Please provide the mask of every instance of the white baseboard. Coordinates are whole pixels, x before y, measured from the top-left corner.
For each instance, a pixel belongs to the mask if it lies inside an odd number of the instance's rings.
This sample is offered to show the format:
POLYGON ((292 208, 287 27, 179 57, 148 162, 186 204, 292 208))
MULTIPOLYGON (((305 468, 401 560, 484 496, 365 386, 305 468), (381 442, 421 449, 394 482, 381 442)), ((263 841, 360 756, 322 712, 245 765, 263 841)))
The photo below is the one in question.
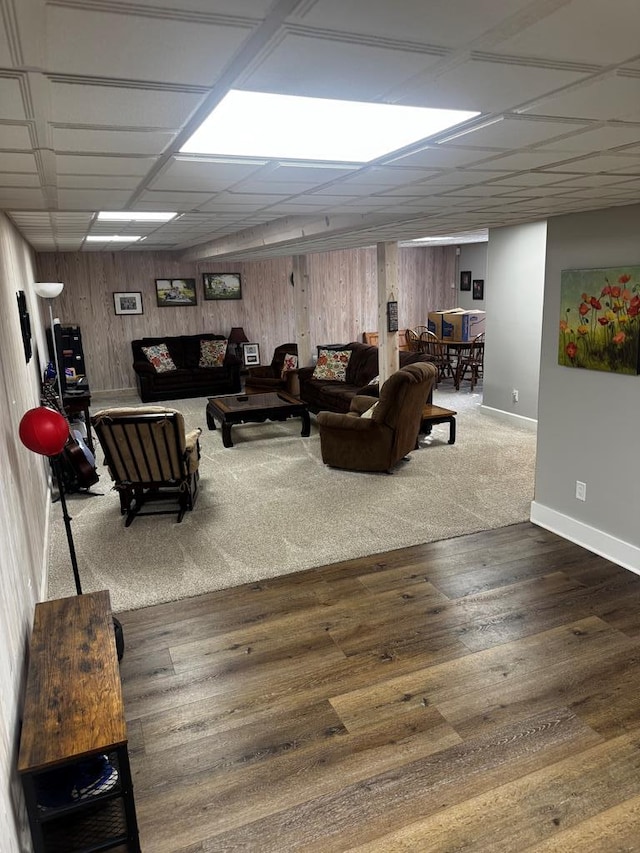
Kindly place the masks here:
POLYGON ((526 417, 513 413, 491 407, 485 405, 481 405, 480 408, 483 412, 507 422, 516 423, 521 426, 527 427, 536 431, 538 422, 537 419, 526 417))
POLYGON ((635 573, 640 575, 640 548, 617 538, 605 532, 592 527, 537 502, 533 501, 531 505, 531 522, 551 531, 635 573))

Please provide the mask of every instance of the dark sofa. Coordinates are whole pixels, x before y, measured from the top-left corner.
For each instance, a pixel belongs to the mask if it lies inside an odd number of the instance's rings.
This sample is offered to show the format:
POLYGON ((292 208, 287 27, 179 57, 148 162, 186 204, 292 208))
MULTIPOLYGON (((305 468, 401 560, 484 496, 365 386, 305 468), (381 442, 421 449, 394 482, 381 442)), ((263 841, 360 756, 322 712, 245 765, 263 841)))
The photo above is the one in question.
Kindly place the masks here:
MULTIPOLYGON (((354 342, 344 345, 343 350, 351 350, 351 355, 347 366, 345 382, 313 378, 314 367, 299 368, 296 372, 299 384, 298 395, 307 405, 312 412, 327 411, 342 413, 349 412, 352 398, 359 394, 378 395, 378 384, 369 385, 379 375, 377 346, 354 342)), ((419 362, 428 362, 429 360, 423 353, 399 351, 400 367, 419 362)))
POLYGON ((175 399, 237 393, 241 390, 240 376, 241 360, 227 348, 224 365, 220 367, 199 367, 201 340, 225 340, 225 336, 208 333, 202 333, 194 335, 149 337, 132 341, 133 367, 137 377, 139 396, 144 403, 175 399), (158 373, 142 351, 142 347, 154 346, 161 343, 165 343, 177 369, 158 373))

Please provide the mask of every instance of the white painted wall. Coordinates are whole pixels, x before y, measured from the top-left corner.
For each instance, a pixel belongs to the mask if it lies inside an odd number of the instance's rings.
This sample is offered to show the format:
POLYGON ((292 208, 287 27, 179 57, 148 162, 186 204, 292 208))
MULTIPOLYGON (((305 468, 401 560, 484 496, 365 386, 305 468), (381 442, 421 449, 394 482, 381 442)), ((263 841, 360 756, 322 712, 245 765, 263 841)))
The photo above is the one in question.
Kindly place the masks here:
POLYGON ((557 362, 561 270, 568 268, 586 268, 640 264, 640 204, 553 218, 548 223, 539 406, 536 493, 531 520, 640 573, 640 457, 637 452, 640 418, 640 377, 562 367, 557 362), (587 501, 582 503, 575 498, 576 479, 587 483, 587 501))
POLYGON ((457 306, 469 310, 486 310, 485 307, 488 283, 487 278, 487 264, 488 242, 464 244, 460 246, 458 279, 456 284, 457 290, 457 306), (472 279, 480 279, 484 281, 484 288, 485 298, 481 300, 473 300, 473 291, 460 291, 460 280, 459 271, 471 271, 472 279))
POLYGON ((489 236, 485 293, 486 313, 485 365, 483 387, 483 406, 508 413, 512 416, 535 420, 538 415, 538 396, 545 258, 546 223, 534 223, 490 230, 489 236), (513 401, 512 392, 515 388, 518 392, 518 402, 513 401))
POLYGON ((36 601, 41 599, 45 576, 48 507, 47 462, 21 445, 18 433, 19 424, 25 412, 39 403, 43 329, 40 321, 38 300, 30 287, 34 280, 33 253, 4 214, 0 213, 0 403, 0 632, 0 852, 5 853, 25 853, 32 848, 19 779, 16 773, 19 726, 26 670, 27 648, 36 601), (25 360, 15 293, 23 289, 27 297, 34 334, 34 355, 28 365, 25 360))

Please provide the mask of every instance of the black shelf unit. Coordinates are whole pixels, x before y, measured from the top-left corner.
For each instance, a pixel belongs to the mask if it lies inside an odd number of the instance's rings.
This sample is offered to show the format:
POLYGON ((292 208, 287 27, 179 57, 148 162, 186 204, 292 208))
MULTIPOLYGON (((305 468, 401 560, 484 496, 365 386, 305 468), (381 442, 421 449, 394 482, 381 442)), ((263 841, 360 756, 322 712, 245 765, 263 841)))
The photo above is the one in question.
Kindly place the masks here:
POLYGON ((118 782, 110 791, 92 797, 56 807, 42 807, 40 802, 42 786, 47 784, 47 778, 52 771, 46 771, 25 776, 23 782, 35 849, 53 853, 93 853, 115 849, 130 850, 131 836, 127 812, 130 805, 131 783, 127 759, 119 749, 108 753, 109 762, 118 770, 118 782))
MULTIPOLYGON (((75 389, 76 382, 68 382, 65 372, 66 368, 74 368, 76 376, 86 376, 85 360, 82 342, 82 334, 79 326, 68 326, 55 323, 53 328, 59 367, 61 373, 59 390, 63 394, 69 390, 75 389)), ((55 363, 54 353, 51 330, 47 329, 47 337, 50 359, 55 363)))

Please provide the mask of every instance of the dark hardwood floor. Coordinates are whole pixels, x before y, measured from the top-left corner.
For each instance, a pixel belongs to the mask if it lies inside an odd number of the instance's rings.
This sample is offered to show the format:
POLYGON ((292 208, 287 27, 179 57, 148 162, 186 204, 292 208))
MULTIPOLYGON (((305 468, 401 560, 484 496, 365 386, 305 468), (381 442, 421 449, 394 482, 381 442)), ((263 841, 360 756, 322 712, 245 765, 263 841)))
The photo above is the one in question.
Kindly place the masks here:
POLYGON ((120 615, 127 648, 121 665, 142 848, 145 853, 204 853, 208 851, 319 851, 474 853, 609 853, 640 850, 640 577, 531 524, 524 524, 386 553, 120 615))

